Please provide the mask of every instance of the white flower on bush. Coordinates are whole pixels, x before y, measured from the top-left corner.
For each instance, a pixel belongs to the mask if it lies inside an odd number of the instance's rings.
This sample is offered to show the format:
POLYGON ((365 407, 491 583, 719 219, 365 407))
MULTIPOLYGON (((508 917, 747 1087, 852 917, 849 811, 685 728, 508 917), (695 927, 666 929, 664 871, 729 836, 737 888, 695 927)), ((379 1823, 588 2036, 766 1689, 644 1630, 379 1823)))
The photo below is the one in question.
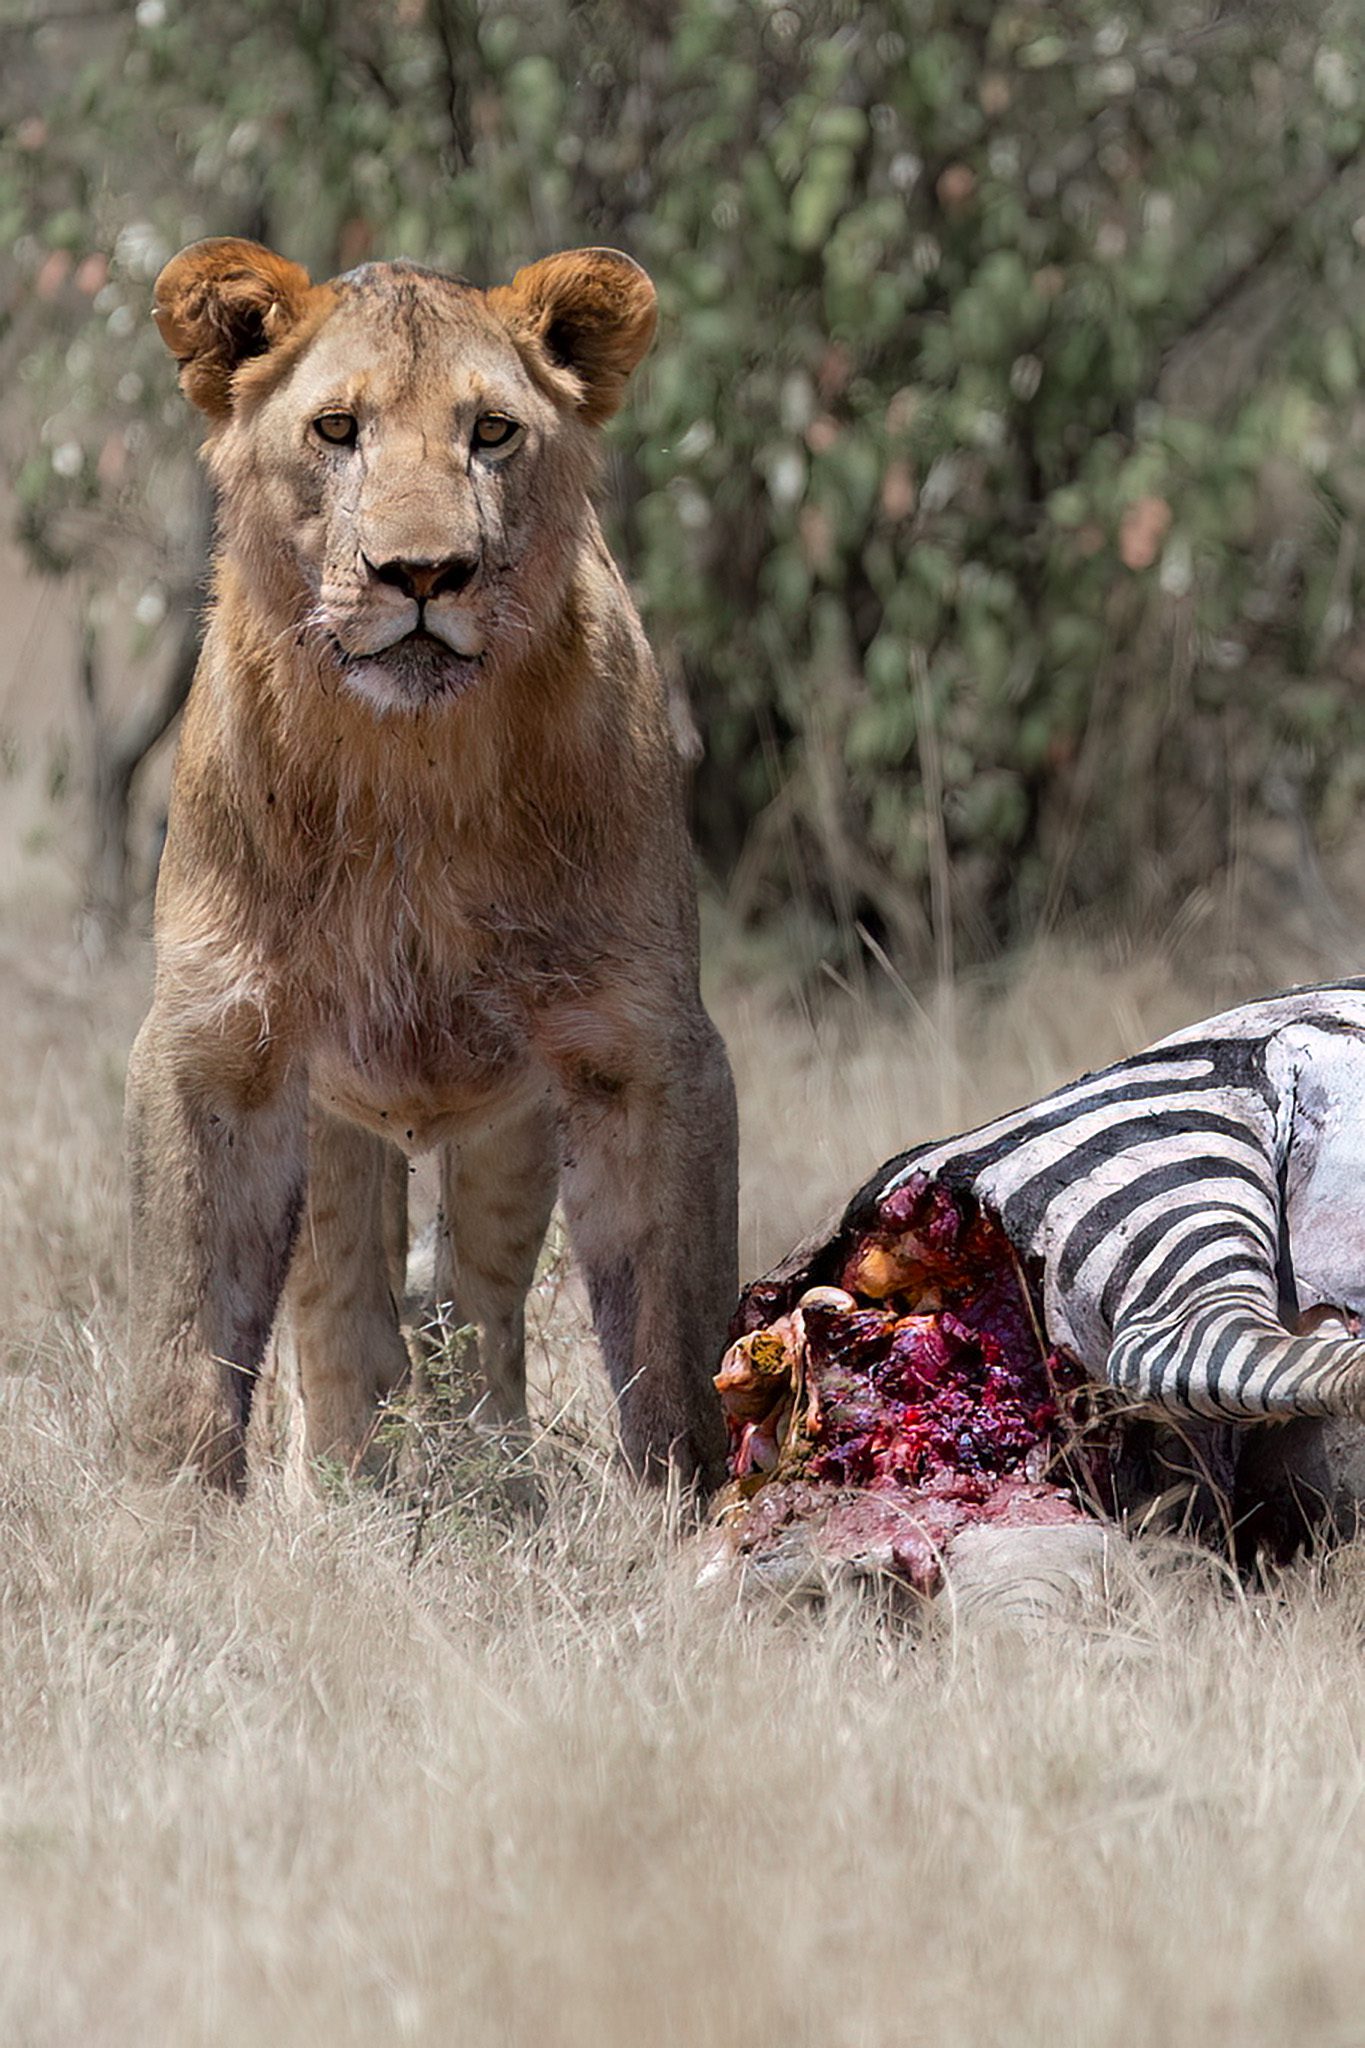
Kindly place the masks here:
POLYGON ((782 448, 772 455, 767 466, 767 481, 769 493, 775 505, 784 508, 794 506, 803 496, 806 477, 806 464, 800 452, 793 448, 782 448))
POLYGON ((1357 96, 1356 82, 1353 70, 1343 52, 1334 48, 1322 48, 1316 55, 1313 68, 1314 82, 1322 99, 1335 110, 1344 112, 1354 106, 1357 96))

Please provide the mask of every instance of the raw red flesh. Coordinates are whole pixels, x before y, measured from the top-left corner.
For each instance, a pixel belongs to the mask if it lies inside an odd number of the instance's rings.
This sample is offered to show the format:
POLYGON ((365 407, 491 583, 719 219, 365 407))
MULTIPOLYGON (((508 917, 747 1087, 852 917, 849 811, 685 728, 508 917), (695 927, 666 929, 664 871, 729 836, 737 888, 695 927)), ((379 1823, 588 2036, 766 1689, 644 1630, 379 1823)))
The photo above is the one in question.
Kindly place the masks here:
POLYGON ((741 1552, 760 1556, 799 1524, 820 1556, 832 1561, 872 1556, 922 1591, 935 1590, 951 1540, 971 1523, 1049 1523, 1083 1518, 1067 1454, 1075 1449, 1087 1378, 1072 1359, 1044 1344, 1031 1282, 999 1221, 966 1196, 917 1174, 879 1204, 868 1229, 830 1247, 817 1263, 838 1285, 808 1289, 816 1267, 809 1263, 786 1293, 760 1283, 741 1305, 741 1331, 716 1380, 730 1427, 732 1488, 721 1517, 741 1552))

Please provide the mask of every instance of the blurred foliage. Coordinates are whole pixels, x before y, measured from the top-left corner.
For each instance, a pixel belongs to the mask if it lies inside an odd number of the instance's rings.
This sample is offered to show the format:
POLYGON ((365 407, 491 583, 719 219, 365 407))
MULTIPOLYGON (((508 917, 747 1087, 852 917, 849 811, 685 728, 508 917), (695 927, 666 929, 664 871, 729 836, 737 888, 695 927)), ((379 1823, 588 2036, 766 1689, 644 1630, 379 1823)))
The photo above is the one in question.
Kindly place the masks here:
POLYGON ((1110 0, 871 0, 871 4, 492 0, 146 0, 5 36, 9 108, 0 155, 0 247, 14 253, 5 299, 6 439, 27 547, 42 566, 90 579, 154 630, 187 524, 189 425, 146 317, 150 281, 168 253, 204 232, 257 232, 321 270, 404 254, 489 281, 553 247, 612 242, 645 262, 661 291, 662 338, 613 437, 608 496, 615 533, 666 666, 686 687, 706 750, 696 786, 700 841, 748 917, 797 912, 814 949, 837 949, 860 918, 906 961, 928 951, 934 900, 972 951, 1086 902, 1165 909, 1215 871, 1267 808, 1342 827, 1365 780, 1359 526, 1365 510, 1363 8, 1110 0))

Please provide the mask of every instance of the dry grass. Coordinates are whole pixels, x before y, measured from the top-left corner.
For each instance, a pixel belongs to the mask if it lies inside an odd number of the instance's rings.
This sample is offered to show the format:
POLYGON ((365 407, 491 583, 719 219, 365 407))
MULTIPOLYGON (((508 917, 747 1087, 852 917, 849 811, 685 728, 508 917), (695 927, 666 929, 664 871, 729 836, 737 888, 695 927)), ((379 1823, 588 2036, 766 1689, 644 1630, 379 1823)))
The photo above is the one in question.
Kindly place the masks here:
MULTIPOLYGON (((121 1059, 142 998, 144 962, 89 980, 61 963, 33 910, 3 965, 9 1111, 0 1162, 5 1377, 0 1378, 0 1743, 0 2043, 556 2043, 792 2044, 1346 2044, 1360 2039, 1365 1983, 1365 1769, 1359 1708, 1365 1557, 1350 1552, 1250 1597, 1208 1565, 1164 1558, 1120 1590, 1111 1611, 1027 1637, 941 1615, 917 1637, 865 1605, 788 1615, 701 1590, 662 1505, 627 1488, 605 1457, 600 1394, 575 1289, 557 1262, 538 1288, 535 1347, 539 1413, 563 1418, 542 1448, 550 1506, 534 1531, 508 1524, 477 1485, 420 1531, 403 1501, 339 1487, 302 1510, 268 1484, 238 1510, 123 1495, 116 1475, 121 1239, 116 1133, 121 1059)), ((1197 1011, 1202 1000, 1141 963, 1026 975, 1003 1008, 960 990, 952 1043, 928 1021, 813 1028, 757 997, 723 1004, 746 1110, 745 1263, 774 1254, 893 1145, 1019 1097, 1197 1011)))

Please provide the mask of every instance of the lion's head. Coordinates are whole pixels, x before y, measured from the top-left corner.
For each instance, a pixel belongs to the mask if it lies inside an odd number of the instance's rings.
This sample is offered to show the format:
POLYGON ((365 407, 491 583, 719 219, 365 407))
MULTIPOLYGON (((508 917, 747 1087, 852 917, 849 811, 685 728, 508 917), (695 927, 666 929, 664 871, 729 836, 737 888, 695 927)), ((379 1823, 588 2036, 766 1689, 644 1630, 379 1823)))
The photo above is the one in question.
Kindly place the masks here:
POLYGON ((256 243, 218 238, 191 246, 167 264, 156 284, 154 317, 181 368, 183 389, 211 420, 209 461, 220 491, 225 537, 273 623, 330 664, 346 686, 381 714, 447 703, 531 644, 561 611, 574 548, 581 537, 593 467, 593 429, 616 410, 625 381, 653 338, 656 296, 646 274, 624 254, 594 249, 553 256, 518 272, 509 286, 487 290, 405 263, 367 265, 325 285, 256 243))

